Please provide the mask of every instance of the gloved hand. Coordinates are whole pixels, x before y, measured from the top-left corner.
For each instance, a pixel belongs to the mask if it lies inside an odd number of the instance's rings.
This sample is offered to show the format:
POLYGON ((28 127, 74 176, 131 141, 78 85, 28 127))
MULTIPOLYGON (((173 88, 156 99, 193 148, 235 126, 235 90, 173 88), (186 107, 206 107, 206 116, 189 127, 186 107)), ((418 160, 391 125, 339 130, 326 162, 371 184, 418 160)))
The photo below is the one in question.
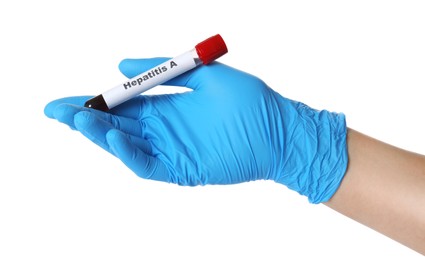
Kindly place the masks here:
MULTIPOLYGON (((83 107, 84 102, 92 97, 69 97, 50 102, 45 109, 45 114, 62 122, 79 131, 89 139, 118 158, 137 175, 143 178, 175 183, 182 185, 229 184, 258 180, 273 180, 307 196, 312 203, 326 202, 335 193, 344 175, 347 163, 345 115, 311 109, 302 103, 286 99, 274 91, 258 78, 220 63, 215 62, 207 66, 201 66, 165 83, 170 85, 185 86, 193 90, 184 93, 148 96, 141 95, 114 108, 107 113, 83 107)), ((120 69, 123 74, 130 78, 165 61, 164 57, 151 59, 125 60, 121 62, 120 69)))

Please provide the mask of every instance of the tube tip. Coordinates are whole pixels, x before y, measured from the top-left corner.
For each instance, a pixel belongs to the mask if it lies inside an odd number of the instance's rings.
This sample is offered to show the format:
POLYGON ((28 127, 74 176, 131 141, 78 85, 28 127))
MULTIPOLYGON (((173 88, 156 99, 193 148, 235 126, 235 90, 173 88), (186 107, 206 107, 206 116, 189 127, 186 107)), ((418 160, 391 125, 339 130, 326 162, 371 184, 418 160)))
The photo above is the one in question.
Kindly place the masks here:
POLYGON ((85 102, 84 107, 96 109, 101 111, 105 111, 105 112, 109 110, 109 109, 102 95, 95 96, 97 97, 92 98, 85 102))

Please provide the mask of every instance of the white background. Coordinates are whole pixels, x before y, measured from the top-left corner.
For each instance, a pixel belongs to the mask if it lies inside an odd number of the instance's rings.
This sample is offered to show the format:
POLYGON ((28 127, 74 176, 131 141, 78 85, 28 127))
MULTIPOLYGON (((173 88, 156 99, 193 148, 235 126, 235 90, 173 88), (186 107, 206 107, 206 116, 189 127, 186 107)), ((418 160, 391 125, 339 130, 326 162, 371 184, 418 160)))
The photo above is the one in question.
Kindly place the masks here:
MULTIPOLYGON (((424 259, 420 255, 392 240, 341 215, 322 205, 310 205, 306 199, 278 184, 262 181, 230 186, 211 186, 190 188, 139 179, 119 161, 67 127, 45 117, 42 110, 51 99, 73 95, 97 94, 125 80, 116 67, 122 58, 174 56, 192 48, 196 43, 219 32, 228 44, 229 52, 220 61, 258 76, 284 96, 301 101, 315 108, 344 112, 350 127, 402 148, 425 154, 424 92, 425 82, 425 1, 362 1, 170 1, 29 1, 1 1, 0 6, 0 89, 1 93, 0 234, 0 259, 247 259, 306 259, 310 257, 321 259, 424 259)), ((158 87, 150 93, 175 92, 179 89, 158 87)))

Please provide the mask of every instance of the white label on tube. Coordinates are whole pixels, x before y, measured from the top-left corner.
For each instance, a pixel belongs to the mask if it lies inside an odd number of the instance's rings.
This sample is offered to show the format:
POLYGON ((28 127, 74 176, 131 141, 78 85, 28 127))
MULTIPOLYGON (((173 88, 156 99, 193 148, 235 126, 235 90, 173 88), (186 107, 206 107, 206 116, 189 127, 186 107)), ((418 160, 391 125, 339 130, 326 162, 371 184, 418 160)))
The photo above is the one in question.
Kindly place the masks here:
POLYGON ((163 83, 197 66, 193 54, 189 51, 154 67, 123 83, 101 94, 110 109, 147 90, 163 83))

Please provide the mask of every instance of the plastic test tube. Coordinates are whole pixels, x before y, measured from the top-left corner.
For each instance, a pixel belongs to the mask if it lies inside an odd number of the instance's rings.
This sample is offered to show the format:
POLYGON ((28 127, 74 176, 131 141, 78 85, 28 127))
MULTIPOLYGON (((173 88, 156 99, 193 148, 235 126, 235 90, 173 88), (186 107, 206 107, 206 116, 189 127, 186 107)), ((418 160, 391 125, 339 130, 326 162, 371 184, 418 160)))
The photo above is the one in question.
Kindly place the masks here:
POLYGON ((183 73, 196 67, 201 64, 208 64, 228 52, 225 43, 221 36, 217 34, 197 44, 194 49, 184 53, 152 68, 101 94, 87 101, 83 106, 103 111, 107 111, 147 90, 165 82, 183 73))

